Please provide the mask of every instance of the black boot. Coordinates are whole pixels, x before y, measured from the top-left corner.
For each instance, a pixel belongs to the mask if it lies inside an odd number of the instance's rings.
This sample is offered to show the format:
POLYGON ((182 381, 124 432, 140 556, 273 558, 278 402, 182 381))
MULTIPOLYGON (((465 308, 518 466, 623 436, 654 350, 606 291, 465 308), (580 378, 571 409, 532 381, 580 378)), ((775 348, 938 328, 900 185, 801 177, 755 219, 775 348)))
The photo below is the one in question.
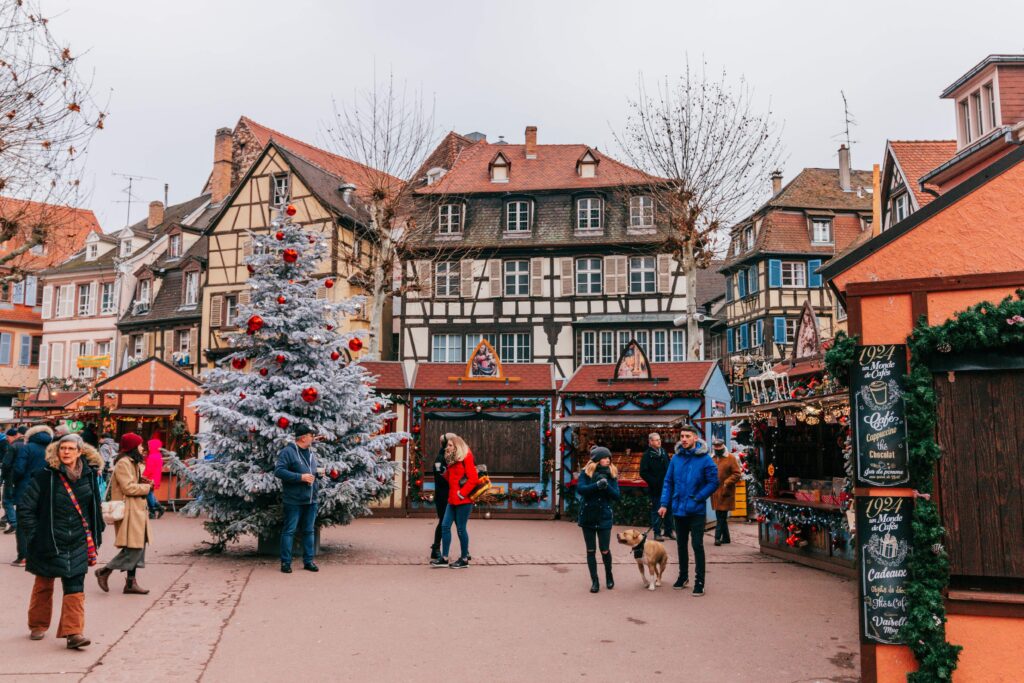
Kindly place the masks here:
POLYGON ((439 548, 436 546, 431 546, 430 560, 437 560, 440 556, 439 548))
POLYGON ((614 581, 612 571, 612 558, 610 551, 602 554, 602 556, 605 568, 606 583, 606 587, 610 590, 614 588, 614 581))
POLYGON ((587 563, 592 581, 592 585, 590 591, 592 593, 599 593, 600 587, 597 570, 597 564, 595 555, 592 553, 587 553, 587 563))

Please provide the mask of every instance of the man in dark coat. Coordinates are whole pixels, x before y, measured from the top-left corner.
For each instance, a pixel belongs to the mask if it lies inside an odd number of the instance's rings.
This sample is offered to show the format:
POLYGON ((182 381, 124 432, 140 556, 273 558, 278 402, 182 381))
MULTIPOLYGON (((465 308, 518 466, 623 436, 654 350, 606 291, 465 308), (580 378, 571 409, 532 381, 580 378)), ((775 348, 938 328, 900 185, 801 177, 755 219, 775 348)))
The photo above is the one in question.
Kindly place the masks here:
POLYGON ((309 426, 300 424, 294 428, 294 441, 283 448, 278 455, 274 474, 282 483, 282 499, 284 516, 280 550, 281 568, 282 573, 291 573, 292 548, 296 531, 301 533, 303 544, 303 569, 316 573, 319 567, 314 563, 315 547, 315 525, 319 486, 316 456, 310 448, 314 437, 314 430, 309 426))
POLYGON ((21 436, 16 428, 10 428, 4 435, 4 440, 0 449, 0 480, 2 487, 3 507, 5 515, 3 521, 8 527, 4 533, 9 534, 15 533, 16 527, 16 509, 13 482, 14 461, 21 444, 21 436))
POLYGON ((651 507, 651 525, 655 534, 655 540, 662 541, 666 538, 675 539, 672 516, 661 517, 658 513, 661 503, 661 497, 663 485, 670 459, 662 445, 660 434, 652 432, 649 436, 649 443, 641 459, 639 472, 641 477, 647 485, 647 491, 651 507), (664 527, 665 534, 661 535, 664 527))
MULTIPOLYGON (((27 430, 24 437, 24 446, 19 449, 15 457, 13 472, 14 499, 15 505, 20 505, 21 498, 35 474, 43 470, 46 466, 46 451, 53 439, 53 430, 45 425, 38 425, 27 430)), ((23 534, 18 534, 17 553, 17 558, 12 564, 16 566, 24 566, 26 554, 23 534)))

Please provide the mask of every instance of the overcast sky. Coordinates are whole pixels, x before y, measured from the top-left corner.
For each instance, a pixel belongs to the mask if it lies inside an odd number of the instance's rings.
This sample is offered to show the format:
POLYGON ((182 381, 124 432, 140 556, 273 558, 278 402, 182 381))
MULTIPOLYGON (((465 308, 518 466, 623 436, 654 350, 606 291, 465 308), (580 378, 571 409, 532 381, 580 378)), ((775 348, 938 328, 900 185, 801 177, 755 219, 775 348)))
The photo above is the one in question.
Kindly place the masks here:
POLYGON ((172 204, 199 193, 211 169, 214 130, 235 124, 241 114, 300 139, 318 143, 334 97, 343 98, 372 82, 374 65, 381 76, 390 71, 434 97, 439 127, 522 143, 524 126, 537 124, 539 143, 587 143, 615 153, 611 130, 622 127, 627 97, 634 93, 640 72, 650 80, 680 73, 687 57, 749 80, 760 104, 784 124, 785 180, 806 166, 834 167, 844 125, 840 90, 844 90, 857 123, 852 132, 854 167, 867 169, 881 161, 885 140, 953 138, 953 104, 937 98, 940 91, 988 54, 1024 52, 1024 41, 1014 17, 1020 6, 1011 2, 986 2, 982 15, 971 21, 962 3, 928 2, 614 2, 603 0, 543 2, 361 2, 178 0, 171 2, 41 0, 55 34, 84 56, 82 69, 94 72, 98 99, 110 98, 110 119, 89 150, 88 202, 107 232, 125 225, 124 181, 113 172, 153 177, 137 183, 133 220, 143 217, 145 203, 163 197, 163 182, 169 183, 172 204), (983 22, 984 30, 969 30, 964 23, 983 22))

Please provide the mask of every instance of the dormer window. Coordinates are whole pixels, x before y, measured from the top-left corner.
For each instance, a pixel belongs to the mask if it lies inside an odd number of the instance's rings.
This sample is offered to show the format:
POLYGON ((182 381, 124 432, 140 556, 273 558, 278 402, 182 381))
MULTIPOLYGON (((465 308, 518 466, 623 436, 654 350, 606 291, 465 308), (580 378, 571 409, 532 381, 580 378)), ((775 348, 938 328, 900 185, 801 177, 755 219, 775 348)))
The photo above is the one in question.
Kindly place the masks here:
POLYGON ((86 252, 86 261, 95 261, 98 257, 98 244, 92 243, 87 245, 86 252))
POLYGON ((654 204, 652 196, 642 195, 640 196, 634 196, 630 198, 630 229, 648 229, 654 227, 654 204))
POLYGON ((598 231, 602 229, 602 200, 598 197, 585 197, 577 200, 577 231, 598 231))
POLYGON ((431 185, 435 184, 445 175, 446 171, 444 168, 437 167, 430 169, 427 173, 427 185, 431 185))
POLYGON ((121 239, 120 246, 120 257, 125 258, 131 256, 133 249, 132 238, 121 239))
POLYGON ((961 146, 966 146, 979 139, 997 127, 999 123, 993 83, 989 82, 968 94, 958 101, 958 123, 961 146))
POLYGON ((460 234, 462 231, 462 205, 457 203, 445 204, 438 207, 438 233, 444 235, 460 234))
POLYGON ((138 282, 136 302, 138 304, 148 305, 150 300, 151 286, 151 281, 147 277, 146 279, 142 279, 138 282))
POLYGON ((831 244, 833 240, 832 237, 832 220, 827 218, 814 218, 812 221, 812 244, 831 244))
POLYGON ((511 164, 502 152, 498 152, 489 165, 489 169, 491 182, 498 183, 506 183, 509 181, 511 164))
POLYGON ((528 233, 530 230, 530 202, 525 200, 514 200, 506 203, 506 232, 511 233, 528 233))
POLYGON ((588 149, 580 158, 577 162, 576 167, 576 171, 579 176, 583 178, 591 178, 596 177, 597 171, 597 166, 599 161, 592 151, 588 149))
POLYGON ((199 270, 191 270, 184 273, 184 300, 183 304, 186 306, 196 306, 198 301, 199 277, 199 270))
POLYGON ((272 206, 276 207, 283 206, 289 202, 290 198, 290 179, 288 173, 275 174, 271 176, 272 202, 272 206))
POLYGON ((168 241, 168 257, 173 258, 179 258, 182 254, 182 236, 180 233, 170 235, 168 241))

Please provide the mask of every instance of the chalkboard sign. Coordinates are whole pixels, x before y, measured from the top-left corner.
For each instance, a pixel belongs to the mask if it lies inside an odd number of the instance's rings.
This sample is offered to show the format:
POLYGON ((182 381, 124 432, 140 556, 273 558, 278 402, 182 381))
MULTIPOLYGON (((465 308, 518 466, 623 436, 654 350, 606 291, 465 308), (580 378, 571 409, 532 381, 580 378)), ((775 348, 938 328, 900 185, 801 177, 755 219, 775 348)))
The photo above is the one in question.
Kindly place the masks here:
POLYGON ((905 486, 909 481, 906 417, 905 413, 906 369, 906 351, 904 345, 857 346, 850 381, 851 401, 856 459, 856 480, 859 485, 881 487, 905 486))
POLYGON ((878 497, 859 497, 856 501, 856 534, 859 546, 862 629, 861 635, 864 640, 887 644, 904 644, 897 634, 907 619, 907 606, 904 586, 908 576, 907 564, 911 546, 913 497, 878 497))

